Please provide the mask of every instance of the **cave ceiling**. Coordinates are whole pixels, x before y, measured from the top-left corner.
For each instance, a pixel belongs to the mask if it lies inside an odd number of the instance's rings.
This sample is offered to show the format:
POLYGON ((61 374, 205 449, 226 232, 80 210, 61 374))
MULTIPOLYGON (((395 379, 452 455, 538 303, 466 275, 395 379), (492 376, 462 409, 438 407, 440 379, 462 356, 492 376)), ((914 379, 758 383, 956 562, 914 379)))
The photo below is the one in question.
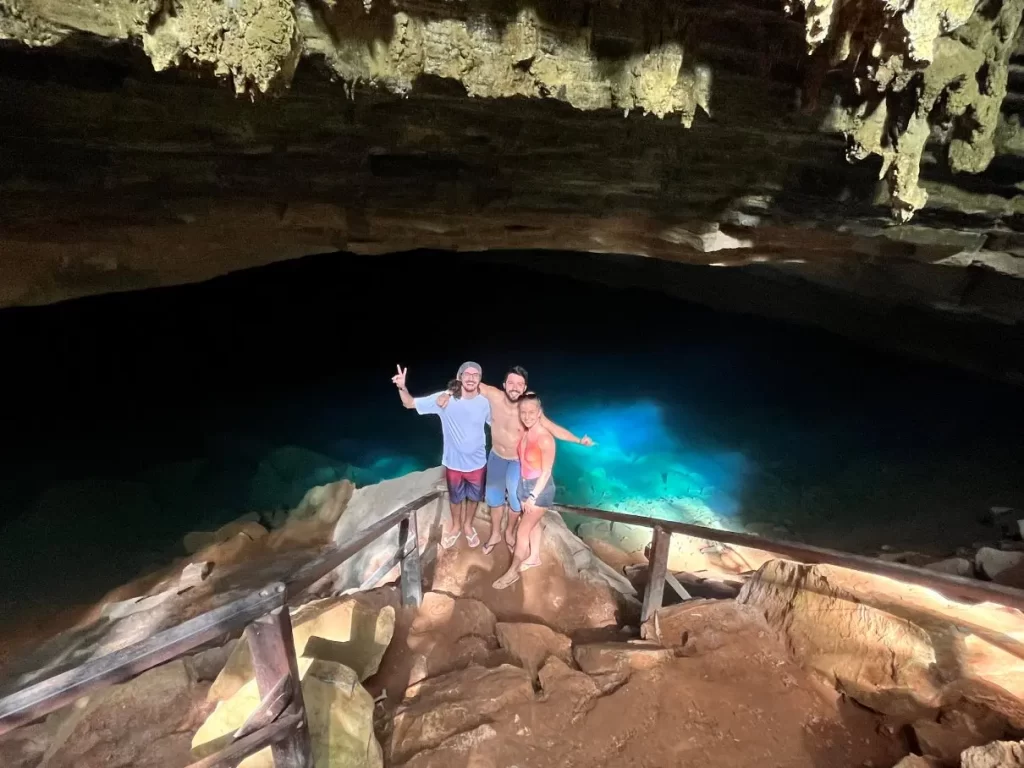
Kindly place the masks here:
POLYGON ((415 249, 557 249, 624 254, 723 267, 750 265, 881 302, 908 303, 1019 326, 1024 320, 1024 54, 1020 25, 1024 0, 796 0, 536 0, 0 0, 0 306, 43 304, 89 294, 183 283, 316 252, 382 253, 415 249))

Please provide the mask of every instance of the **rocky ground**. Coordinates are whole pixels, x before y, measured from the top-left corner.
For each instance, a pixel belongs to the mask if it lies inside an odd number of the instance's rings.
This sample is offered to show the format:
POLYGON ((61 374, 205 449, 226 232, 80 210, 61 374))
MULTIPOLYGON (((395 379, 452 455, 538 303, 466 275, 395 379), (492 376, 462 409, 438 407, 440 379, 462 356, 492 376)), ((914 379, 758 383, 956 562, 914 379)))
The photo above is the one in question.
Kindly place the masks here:
MULTIPOLYGON (((352 570, 339 569, 330 588, 292 610, 295 639, 317 766, 492 766, 744 766, 1024 766, 1024 658, 1024 615, 997 605, 960 605, 926 589, 829 566, 808 566, 775 559, 755 550, 709 550, 702 541, 673 536, 672 560, 689 585, 723 595, 668 604, 641 626, 637 590, 644 578, 643 554, 604 534, 589 548, 554 516, 545 521, 545 563, 505 591, 490 586, 511 557, 502 546, 487 557, 463 541, 427 561, 425 598, 420 608, 403 608, 395 585, 340 595, 380 565, 375 549, 360 555, 352 570)), ((105 690, 0 739, 0 765, 12 768, 183 766, 219 749, 258 702, 246 641, 233 639, 105 690)), ((193 553, 159 573, 121 590, 117 599, 90 613, 109 618, 180 587, 185 577, 216 585, 221 573, 258 572, 362 527, 368 516, 420 495, 440 477, 432 470, 357 490, 344 483, 314 489, 279 530, 269 533, 250 519, 187 539, 193 553)), ((428 547, 443 509, 443 500, 419 515, 420 541, 428 547)), ((244 761, 245 768, 272 765, 267 750, 244 761)), ((3 667, 6 688, 18 667, 3 667)), ((975 556, 985 574, 990 555, 975 556)), ((488 524, 480 517, 476 528, 485 538, 488 524)))

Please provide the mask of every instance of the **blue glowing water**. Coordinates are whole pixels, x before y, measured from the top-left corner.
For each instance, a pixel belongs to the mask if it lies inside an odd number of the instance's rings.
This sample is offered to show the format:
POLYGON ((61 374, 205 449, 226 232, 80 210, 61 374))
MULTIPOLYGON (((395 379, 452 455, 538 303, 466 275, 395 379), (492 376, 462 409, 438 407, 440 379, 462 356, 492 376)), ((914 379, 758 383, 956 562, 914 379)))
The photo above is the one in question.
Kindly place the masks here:
POLYGON ((190 530, 209 529, 250 511, 269 512, 294 506, 310 487, 347 478, 362 486, 439 464, 441 444, 439 422, 402 409, 389 379, 396 363, 409 365, 409 385, 416 395, 440 389, 464 358, 482 362, 485 380, 498 386, 509 365, 525 365, 551 419, 598 442, 590 448, 558 443, 557 501, 738 529, 757 521, 784 525, 796 536, 824 545, 860 550, 885 544, 943 551, 985 535, 976 521, 989 504, 1024 506, 1019 392, 936 366, 908 363, 819 333, 696 309, 655 295, 524 274, 450 255, 433 262, 420 255, 416 261, 319 259, 178 289, 110 297, 0 316, 0 337, 22 390, 5 449, 0 577, 7 586, 1 612, 20 600, 86 600, 179 552, 181 537, 190 530), (512 307, 492 310, 484 298, 495 284, 516 291, 521 280, 523 294, 512 307), (452 270, 464 270, 466 285, 451 285, 452 270))

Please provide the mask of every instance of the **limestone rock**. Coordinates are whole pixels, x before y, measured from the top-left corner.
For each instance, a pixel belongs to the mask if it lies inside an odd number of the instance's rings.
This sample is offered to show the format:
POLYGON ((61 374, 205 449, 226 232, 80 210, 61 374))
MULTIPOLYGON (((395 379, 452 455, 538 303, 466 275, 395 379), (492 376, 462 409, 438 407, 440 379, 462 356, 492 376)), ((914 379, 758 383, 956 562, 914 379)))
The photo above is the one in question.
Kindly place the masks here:
POLYGON ((194 680, 198 682, 214 681, 220 674, 236 649, 239 640, 233 639, 221 646, 207 649, 183 658, 194 680))
POLYGON ((183 540, 183 545, 187 553, 195 554, 214 545, 230 540, 240 533, 248 537, 251 541, 255 541, 267 535, 266 529, 258 522, 260 516, 256 513, 251 513, 227 524, 213 532, 193 532, 186 534, 183 540))
POLYGON ((580 669, 590 675, 619 674, 635 671, 652 669, 665 663, 676 657, 675 651, 650 643, 628 643, 604 642, 576 645, 573 649, 573 656, 580 669))
POLYGON ((61 724, 41 764, 47 768, 157 768, 188 763, 188 735, 198 724, 197 694, 186 664, 180 659, 148 671, 127 683, 102 690, 79 702, 61 724))
MULTIPOLYGON (((444 488, 443 468, 435 467, 354 490, 334 528, 333 540, 335 544, 342 545, 358 532, 395 510, 432 491, 444 488)), ((339 593, 359 588, 377 569, 398 551, 398 526, 379 537, 335 570, 332 576, 334 591, 339 593)), ((426 550, 433 527, 440 525, 447 506, 444 498, 438 498, 417 511, 417 542, 421 552, 426 550)), ((332 484, 333 488, 323 494, 323 498, 329 500, 345 493, 339 484, 332 484)), ((397 565, 382 577, 381 583, 390 583, 398 578, 400 570, 397 565)), ((315 489, 306 494, 310 499, 315 489)))
POLYGON ((498 647, 497 641, 494 637, 496 620, 494 615, 484 603, 470 598, 455 598, 436 592, 428 592, 424 597, 417 616, 413 621, 406 642, 414 655, 408 683, 412 685, 423 680, 476 664, 491 667, 498 647))
POLYGON ((932 758, 915 755, 907 755, 896 764, 893 768, 943 768, 944 764, 942 762, 932 758))
POLYGON ((395 714, 390 753, 392 764, 402 763, 424 750, 434 749, 458 734, 468 732, 488 722, 499 713, 520 703, 533 700, 534 694, 531 678, 525 670, 506 664, 491 670, 475 666, 424 681, 408 688, 405 700, 395 714))
MULTIPOLYGON (((354 671, 359 680, 364 680, 376 672, 394 633, 395 611, 391 606, 372 608, 353 598, 328 598, 307 604, 292 612, 293 635, 297 655, 342 664, 354 671)), ((210 690, 209 700, 223 700, 234 696, 254 675, 251 656, 247 639, 243 636, 210 690)))
POLYGON ((506 651, 534 678, 549 657, 555 657, 567 663, 572 663, 572 644, 569 638, 541 624, 523 623, 497 623, 496 633, 499 644, 506 651))
POLYGON ((978 571, 990 579, 994 580, 998 578, 1000 574, 1024 563, 1024 552, 1003 551, 989 547, 983 547, 976 553, 976 566, 978 571))
MULTIPOLYGON (((357 766, 361 768, 383 768, 383 755, 373 731, 373 698, 360 684, 357 674, 343 664, 306 657, 299 659, 299 672, 316 768, 332 768, 336 766, 357 766)), ((199 759, 224 748, 236 730, 259 704, 259 694, 255 680, 250 680, 229 699, 221 702, 192 739, 192 757, 199 759)), ((271 751, 269 747, 240 762, 239 768, 274 768, 271 751)))
POLYGON ((719 648, 728 643, 742 639, 744 635, 751 635, 762 643, 778 643, 776 632, 769 628, 762 612, 753 607, 730 600, 692 600, 659 609, 641 628, 641 637, 665 647, 683 647, 685 655, 695 655, 719 648))
POLYGON ((966 577, 970 577, 974 576, 974 567, 972 561, 962 557, 954 557, 943 560, 926 564, 924 568, 942 573, 966 577))
POLYGON ((417 615, 410 628, 410 636, 442 631, 449 637, 455 639, 468 635, 489 636, 495 634, 496 619, 492 611, 481 601, 470 598, 454 598, 449 595, 438 592, 426 592, 417 615))
POLYGON ((1009 735, 1009 729, 1005 721, 989 713, 983 713, 978 718, 970 712, 962 710, 952 710, 941 715, 938 720, 921 720, 913 723, 913 729, 920 751, 926 756, 930 756, 947 763, 956 764, 962 752, 966 749, 987 744, 1009 735))
POLYGON ((797 660, 860 703, 879 712, 911 719, 934 718, 943 702, 954 694, 987 705, 1015 720, 1020 717, 1011 702, 1024 699, 1024 662, 1015 652, 1024 640, 1024 616, 1019 611, 991 604, 967 605, 945 599, 934 591, 883 577, 824 565, 809 566, 785 561, 768 562, 744 587, 737 601, 763 610, 769 626, 780 632, 797 660))
POLYGON ((567 697, 574 718, 586 712, 602 694, 602 689, 592 677, 582 672, 570 668, 560 657, 551 655, 539 672, 539 681, 542 689, 548 700, 557 697, 567 697))
POLYGON ((1018 742, 998 741, 987 745, 968 748, 961 755, 961 768, 1019 768, 1024 767, 1024 742, 1018 742))
POLYGON ((51 743, 56 729, 49 721, 27 725, 0 737, 0 764, 6 768, 36 768, 42 760, 51 743))

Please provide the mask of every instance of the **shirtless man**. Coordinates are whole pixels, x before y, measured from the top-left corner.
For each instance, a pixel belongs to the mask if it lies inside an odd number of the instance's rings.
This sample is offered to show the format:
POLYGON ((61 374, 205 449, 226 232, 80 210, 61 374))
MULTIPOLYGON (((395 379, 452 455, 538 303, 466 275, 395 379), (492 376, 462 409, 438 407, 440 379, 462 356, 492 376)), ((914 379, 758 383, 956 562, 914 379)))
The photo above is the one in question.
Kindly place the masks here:
MULTIPOLYGON (((515 550, 516 532, 522 508, 517 492, 520 476, 520 465, 517 450, 525 429, 520 419, 517 402, 527 389, 527 371, 519 366, 515 366, 508 371, 501 389, 483 383, 479 383, 479 391, 491 404, 491 429, 492 447, 487 460, 485 495, 491 518, 491 534, 483 549, 484 554, 490 554, 503 537, 510 552, 515 550), (502 525, 506 504, 509 510, 508 525, 503 530, 502 525)), ((554 438, 591 447, 595 443, 587 436, 578 439, 573 433, 554 423, 542 414, 540 423, 554 438)), ((442 408, 448 405, 449 396, 444 392, 436 402, 442 408)))

